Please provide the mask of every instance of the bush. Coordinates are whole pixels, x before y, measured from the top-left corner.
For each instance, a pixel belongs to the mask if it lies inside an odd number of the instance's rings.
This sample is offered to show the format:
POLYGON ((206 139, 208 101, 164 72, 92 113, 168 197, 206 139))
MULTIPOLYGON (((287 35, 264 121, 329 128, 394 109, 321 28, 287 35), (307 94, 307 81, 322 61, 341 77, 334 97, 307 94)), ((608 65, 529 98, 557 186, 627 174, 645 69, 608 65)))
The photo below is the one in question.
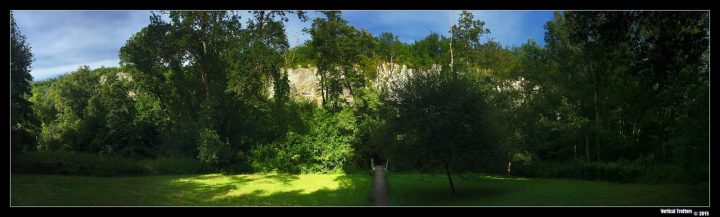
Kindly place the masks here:
POLYGON ((13 156, 11 166, 13 173, 36 174, 63 175, 104 176, 121 176, 144 175, 175 174, 189 174, 209 172, 212 170, 197 160, 188 158, 172 158, 144 159, 113 157, 102 156, 93 154, 83 153, 55 152, 27 152, 20 156, 13 156))
POLYGON ((260 172, 276 172, 299 173, 301 172, 301 165, 310 160, 300 158, 303 156, 307 156, 308 152, 304 149, 303 142, 304 137, 293 132, 288 132, 285 141, 276 142, 266 145, 260 145, 256 146, 251 150, 250 155, 252 160, 251 165, 253 171, 260 172))
POLYGON ((233 157, 233 152, 228 142, 223 142, 217 132, 211 129, 204 128, 200 132, 198 150, 199 152, 198 157, 202 162, 217 166, 229 164, 233 157))
POLYGON ((195 159, 190 158, 170 157, 165 158, 160 158, 152 160, 148 160, 145 164, 147 169, 149 170, 151 174, 195 174, 211 172, 213 171, 212 169, 195 159))
POLYGON ((308 124, 309 128, 308 132, 302 134, 290 131, 286 134, 285 138, 274 143, 256 146, 250 151, 251 165, 254 171, 261 172, 317 173, 331 173, 340 172, 347 168, 354 154, 353 145, 356 140, 357 128, 355 124, 355 116, 351 109, 344 109, 336 113, 331 113, 323 109, 319 109, 314 112, 313 117, 308 124))
POLYGON ((12 169, 14 173, 48 174, 69 175, 104 176, 121 175, 136 175, 145 174, 146 172, 142 166, 131 159, 119 158, 112 158, 100 156, 92 154, 86 154, 63 152, 29 152, 22 156, 13 156, 12 169))
POLYGON ((582 161, 560 162, 544 162, 540 161, 532 162, 523 162, 513 163, 513 175, 530 177, 551 178, 567 178, 593 180, 600 180, 626 183, 631 182, 655 184, 666 183, 694 183, 693 179, 686 176, 687 172, 683 170, 681 166, 668 164, 651 163, 655 160, 649 160, 645 158, 641 158, 634 161, 602 162, 586 162, 582 161))

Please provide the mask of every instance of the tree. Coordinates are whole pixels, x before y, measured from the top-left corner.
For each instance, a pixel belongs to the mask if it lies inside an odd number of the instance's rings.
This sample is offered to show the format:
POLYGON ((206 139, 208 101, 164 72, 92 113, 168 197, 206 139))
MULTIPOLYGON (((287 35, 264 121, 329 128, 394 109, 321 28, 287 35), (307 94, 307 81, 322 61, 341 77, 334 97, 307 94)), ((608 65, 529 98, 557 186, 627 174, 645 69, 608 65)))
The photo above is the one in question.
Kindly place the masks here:
POLYGON ((31 99, 34 105, 35 114, 40 117, 41 127, 39 135, 38 148, 42 150, 99 153, 114 156, 122 155, 127 156, 156 156, 158 126, 148 122, 160 122, 158 118, 152 118, 146 113, 155 113, 159 111, 146 108, 154 103, 147 100, 147 94, 137 90, 129 74, 117 68, 102 68, 90 70, 85 66, 68 75, 64 75, 58 78, 34 84, 33 95, 31 99), (137 110, 144 112, 139 116, 137 110))
POLYGON ((306 67, 310 65, 314 66, 317 63, 314 63, 314 54, 309 43, 312 41, 307 41, 303 44, 298 45, 295 47, 291 48, 287 51, 286 58, 289 62, 285 66, 291 67, 295 67, 299 66, 302 67, 306 67))
POLYGON ((287 79, 287 74, 281 70, 281 67, 287 64, 283 54, 287 53, 289 47, 283 23, 288 21, 288 14, 296 13, 302 22, 308 19, 302 11, 295 12, 289 11, 249 11, 253 18, 247 20, 247 28, 242 31, 241 35, 236 42, 232 44, 230 57, 234 60, 230 60, 231 68, 228 78, 228 90, 238 95, 247 97, 251 94, 260 94, 253 97, 262 97, 268 84, 272 83, 273 98, 279 102, 287 101, 289 94, 289 87, 287 79))
POLYGON ((643 100, 631 101, 629 111, 639 111, 623 121, 625 128, 632 129, 634 123, 644 129, 639 133, 626 133, 634 136, 627 138, 636 138, 643 144, 650 147, 661 162, 680 165, 686 173, 685 177, 695 177, 697 181, 705 181, 708 176, 709 126, 709 53, 710 45, 709 12, 642 12, 632 13, 632 21, 628 28, 635 30, 632 39, 632 47, 638 55, 631 66, 632 76, 638 78, 636 84, 644 91, 637 94, 641 97, 647 97, 643 100), (667 28, 674 31, 663 31, 667 28))
POLYGON ((433 32, 421 40, 416 42, 411 45, 413 64, 418 71, 426 71, 431 69, 435 65, 441 65, 444 63, 449 62, 449 59, 445 61, 446 54, 449 54, 449 47, 450 39, 443 36, 439 34, 433 32))
POLYGON ((546 26, 546 46, 542 48, 531 42, 513 51, 519 61, 512 71, 511 79, 520 79, 519 107, 514 112, 519 131, 519 140, 523 147, 543 161, 568 161, 584 159, 598 165, 608 162, 625 162, 630 159, 640 162, 651 171, 655 168, 667 167, 672 168, 683 167, 682 171, 696 175, 670 175, 669 180, 679 177, 705 177, 706 162, 704 158, 707 148, 707 80, 708 48, 707 13, 681 12, 656 13, 652 12, 563 12, 557 14, 546 26), (694 122, 696 127, 675 127, 690 123, 694 122), (677 31, 662 31, 661 28, 669 28, 677 31))
POLYGON ((303 11, 251 11, 246 27, 242 29, 240 17, 237 13, 225 11, 168 11, 163 13, 168 15, 169 20, 162 19, 161 14, 155 13, 150 17, 150 24, 137 33, 121 48, 120 57, 122 65, 130 69, 138 79, 140 87, 157 99, 164 117, 163 128, 167 144, 187 155, 198 156, 201 129, 213 133, 225 143, 229 143, 235 152, 249 149, 255 142, 263 142, 283 133, 286 123, 272 122, 283 118, 270 114, 270 109, 280 110, 288 100, 289 87, 286 74, 281 70, 285 63, 283 55, 288 49, 283 23, 287 21, 288 14, 297 14, 301 20, 305 18, 303 11), (271 90, 276 106, 272 107, 268 98, 271 90))
POLYGON ((33 133, 38 124, 31 107, 32 105, 27 99, 31 92, 31 83, 33 79, 30 73, 33 56, 30 45, 26 42, 26 38, 20 31, 11 12, 10 17, 11 24, 10 37, 11 41, 10 48, 11 53, 10 59, 10 63, 11 111, 11 115, 12 153, 20 153, 24 149, 34 148, 36 142, 33 133))
POLYGON ((451 63, 450 65, 451 71, 469 72, 472 66, 478 63, 478 56, 479 50, 483 44, 480 41, 480 37, 491 32, 483 26, 486 24, 480 20, 475 20, 473 14, 463 10, 458 20, 458 23, 453 25, 450 30, 451 38, 451 63))
POLYGON ((405 81, 396 86, 388 93, 386 102, 390 109, 389 118, 393 140, 393 146, 389 147, 389 151, 396 164, 404 164, 412 168, 433 168, 441 164, 448 177, 451 189, 454 195, 455 189, 451 174, 451 166, 455 165, 462 166, 457 169, 479 169, 488 165, 481 165, 486 162, 493 162, 490 156, 496 155, 499 147, 493 142, 497 139, 490 128, 492 122, 490 105, 486 100, 486 95, 478 82, 467 76, 459 73, 435 72, 425 72, 406 77, 405 81))
POLYGON ((359 31, 348 24, 348 22, 341 17, 341 12, 337 11, 324 11, 325 18, 317 18, 314 20, 311 28, 306 30, 311 34, 312 38, 310 45, 315 55, 314 60, 317 66, 323 106, 330 106, 337 111, 344 101, 342 97, 346 89, 351 97, 355 95, 354 89, 364 86, 365 80, 362 72, 358 67, 358 63, 365 62, 364 58, 370 56, 376 42, 370 33, 365 30, 359 31))
POLYGON ((411 47, 400 41, 398 36, 388 32, 383 32, 377 37, 378 45, 377 54, 384 62, 392 64, 391 72, 395 72, 394 64, 403 64, 407 65, 411 63, 411 55, 410 48, 411 47))

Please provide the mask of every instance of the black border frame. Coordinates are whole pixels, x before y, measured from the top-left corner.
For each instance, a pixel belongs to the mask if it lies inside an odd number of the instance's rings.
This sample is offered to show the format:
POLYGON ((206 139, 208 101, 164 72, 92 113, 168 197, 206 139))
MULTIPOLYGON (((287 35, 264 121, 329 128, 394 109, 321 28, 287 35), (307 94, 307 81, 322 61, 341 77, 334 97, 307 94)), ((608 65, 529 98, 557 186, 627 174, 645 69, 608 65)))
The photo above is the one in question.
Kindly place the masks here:
MULTIPOLYGON (((78 0, 74 2, 41 0, 4 2, 7 9, 4 18, 9 21, 9 10, 204 10, 239 9, 246 10, 267 9, 304 10, 470 10, 711 10, 711 25, 713 22, 711 0, 703 1, 688 0, 678 1, 661 1, 647 2, 628 0, 602 0, 598 1, 588 0, 474 0, 458 1, 436 0, 389 0, 385 1, 377 0, 334 1, 328 0, 303 1, 281 0, 264 0, 246 1, 236 0, 170 1, 144 1, 130 0, 113 2, 78 0)), ((681 214, 669 215, 660 213, 660 209, 686 208, 695 211, 709 211, 713 215, 712 206, 704 207, 600 207, 590 206, 588 207, 380 207, 381 210, 371 210, 379 207, 349 207, 375 214, 386 215, 396 211, 402 216, 416 212, 430 215, 434 214, 444 216, 457 212, 464 216, 476 216, 487 215, 496 216, 525 214, 534 216, 545 215, 589 215, 668 216, 694 216, 690 214, 681 214)), ((275 211, 288 212, 297 216, 296 208, 302 209, 310 214, 350 215, 361 214, 353 212, 329 212, 320 209, 332 209, 337 207, 297 207, 293 208, 277 207, 241 207, 246 209, 242 210, 220 209, 212 209, 216 211, 227 211, 231 215, 251 215, 252 211, 265 216, 275 211)), ((185 207, 169 210, 154 206, 161 215, 168 215, 166 211, 176 211, 191 215, 185 207)), ((71 208, 57 207, 59 208, 41 208, 37 210, 53 212, 57 209, 72 212, 72 215, 82 214, 71 208)), ((25 207, 11 207, 20 214, 28 215, 36 210, 25 207)), ((104 214, 111 214, 106 210, 88 209, 104 214)), ((207 210, 196 210, 201 215, 207 215, 207 210)), ((9 129, 5 138, 9 139, 9 129)), ((137 210, 144 213, 150 210, 146 210, 137 210)), ((711 150, 711 158, 715 153, 711 150)), ((10 174, 8 164, 8 170, 6 174, 10 174)), ((124 211, 133 209, 120 209, 124 211)), ((9 91, 9 85, 5 90, 9 91)), ((711 181, 713 175, 711 170, 711 181)))

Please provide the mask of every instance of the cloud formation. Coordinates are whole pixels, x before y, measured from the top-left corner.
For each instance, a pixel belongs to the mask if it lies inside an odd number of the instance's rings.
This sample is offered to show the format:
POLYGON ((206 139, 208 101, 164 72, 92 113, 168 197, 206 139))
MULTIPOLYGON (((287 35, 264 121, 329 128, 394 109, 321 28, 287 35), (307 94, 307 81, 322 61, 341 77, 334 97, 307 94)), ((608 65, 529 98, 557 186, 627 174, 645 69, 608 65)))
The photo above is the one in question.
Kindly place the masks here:
POLYGON ((118 50, 133 34, 149 23, 149 11, 14 11, 13 13, 20 30, 27 38, 28 42, 32 48, 35 60, 32 65, 31 73, 35 80, 42 80, 72 71, 83 65, 87 65, 93 68, 101 66, 118 66, 118 50))

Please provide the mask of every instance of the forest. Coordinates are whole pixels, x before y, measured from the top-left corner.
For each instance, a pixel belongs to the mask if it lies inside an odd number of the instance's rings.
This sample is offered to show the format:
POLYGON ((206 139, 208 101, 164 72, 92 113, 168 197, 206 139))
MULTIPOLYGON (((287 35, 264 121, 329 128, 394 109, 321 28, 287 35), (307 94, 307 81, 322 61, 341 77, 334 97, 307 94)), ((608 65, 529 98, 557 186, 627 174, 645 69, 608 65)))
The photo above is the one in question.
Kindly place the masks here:
POLYGON ((91 69, 87 65, 63 76, 35 82, 29 73, 33 58, 31 46, 13 22, 11 30, 11 167, 13 174, 124 176, 222 172, 233 174, 334 174, 370 170, 372 156, 379 156, 392 172, 445 175, 454 194, 453 180, 458 174, 479 173, 506 177, 561 178, 630 183, 709 185, 709 12, 687 11, 558 11, 545 25, 544 47, 531 39, 519 46, 507 46, 483 37, 493 31, 471 13, 463 11, 447 33, 429 33, 424 39, 405 44, 392 31, 376 35, 349 24, 340 11, 322 11, 322 16, 310 20, 305 11, 251 11, 244 21, 235 11, 156 11, 149 17, 150 23, 128 39, 119 51, 120 66, 91 69), (312 67, 318 82, 314 88, 318 99, 299 96, 288 70, 312 67), (312 24, 305 31, 312 39, 291 48, 284 25, 291 16, 312 24))

